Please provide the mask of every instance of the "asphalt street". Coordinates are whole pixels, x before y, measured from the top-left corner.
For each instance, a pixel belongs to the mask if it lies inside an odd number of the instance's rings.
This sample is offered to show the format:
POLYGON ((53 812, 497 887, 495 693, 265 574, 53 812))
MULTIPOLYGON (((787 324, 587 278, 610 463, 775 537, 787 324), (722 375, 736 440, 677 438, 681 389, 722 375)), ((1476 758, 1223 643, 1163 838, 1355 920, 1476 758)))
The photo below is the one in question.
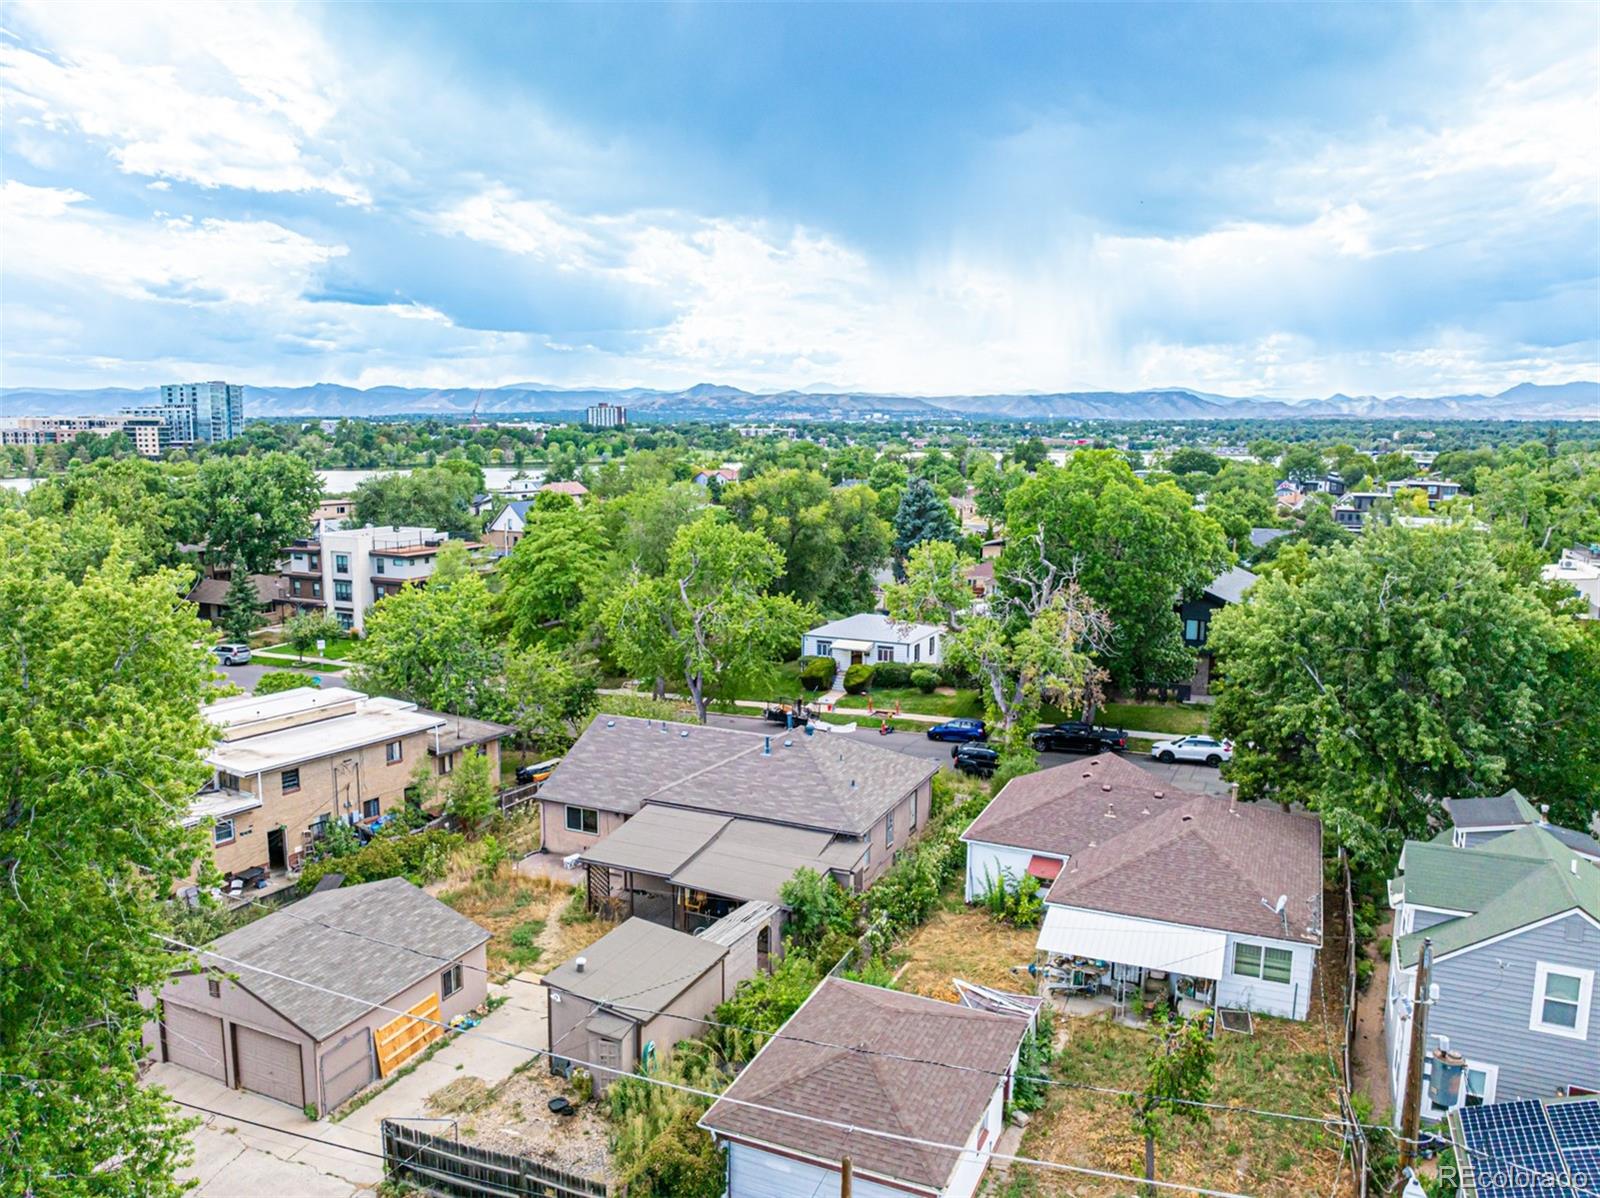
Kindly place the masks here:
POLYGON ((345 675, 330 668, 322 668, 310 663, 302 667, 289 667, 253 663, 239 666, 219 666, 217 671, 236 686, 253 693, 263 673, 291 668, 300 669, 319 677, 323 687, 344 685, 345 675))

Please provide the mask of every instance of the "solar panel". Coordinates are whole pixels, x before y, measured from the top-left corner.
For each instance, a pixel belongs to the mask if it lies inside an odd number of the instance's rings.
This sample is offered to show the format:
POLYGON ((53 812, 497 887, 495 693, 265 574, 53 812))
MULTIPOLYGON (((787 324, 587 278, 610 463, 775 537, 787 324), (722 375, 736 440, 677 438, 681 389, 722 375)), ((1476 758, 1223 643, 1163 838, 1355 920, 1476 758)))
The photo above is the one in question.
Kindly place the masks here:
POLYGON ((1600 1149, 1600 1099, 1585 1098, 1564 1102, 1554 1102, 1547 1107, 1547 1115, 1557 1144, 1561 1149, 1586 1148, 1600 1149))
POLYGON ((1474 1187, 1479 1198, 1576 1198, 1578 1192, 1566 1183, 1567 1166, 1560 1153, 1542 1104, 1534 1099, 1463 1108, 1459 1113, 1465 1150, 1473 1173, 1474 1187))
POLYGON ((1564 1149, 1562 1154, 1567 1162, 1568 1176, 1574 1188, 1580 1193, 1600 1193, 1600 1148, 1587 1147, 1564 1149))

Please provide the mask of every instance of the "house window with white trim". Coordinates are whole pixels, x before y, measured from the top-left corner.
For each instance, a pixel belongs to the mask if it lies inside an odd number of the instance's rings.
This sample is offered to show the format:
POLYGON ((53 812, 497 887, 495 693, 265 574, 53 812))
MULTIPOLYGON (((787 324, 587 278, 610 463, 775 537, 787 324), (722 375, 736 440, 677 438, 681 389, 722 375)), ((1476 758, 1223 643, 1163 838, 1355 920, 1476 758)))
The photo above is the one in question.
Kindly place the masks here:
POLYGON ((459 962, 452 965, 441 973, 441 997, 448 998, 460 990, 462 986, 462 966, 459 962))
POLYGON ((390 764, 398 763, 402 761, 403 751, 402 742, 398 740, 389 742, 385 746, 385 754, 386 762, 390 764))
POLYGON ((1529 1024, 1530 1030, 1581 1040, 1587 1036, 1594 977, 1594 971, 1540 962, 1536 966, 1533 1006, 1529 1024))
POLYGON ((598 832, 598 810, 568 805, 565 809, 565 825, 567 830, 589 834, 594 834, 598 832))
POLYGON ((876 660, 880 663, 892 663, 894 660, 894 645, 878 644, 876 650, 876 660))
POLYGON ((820 640, 816 642, 816 656, 831 656, 832 642, 827 640, 820 640))
POLYGON ((886 847, 892 848, 894 844, 895 830, 895 814, 892 810, 886 814, 885 827, 885 839, 886 847))
POLYGON ((216 821, 214 828, 214 845, 219 846, 231 843, 235 840, 235 825, 232 819, 223 818, 216 821))
POLYGON ((1292 978, 1293 953, 1289 950, 1238 941, 1235 946, 1233 973, 1239 976, 1249 977, 1280 984, 1288 984, 1292 978))

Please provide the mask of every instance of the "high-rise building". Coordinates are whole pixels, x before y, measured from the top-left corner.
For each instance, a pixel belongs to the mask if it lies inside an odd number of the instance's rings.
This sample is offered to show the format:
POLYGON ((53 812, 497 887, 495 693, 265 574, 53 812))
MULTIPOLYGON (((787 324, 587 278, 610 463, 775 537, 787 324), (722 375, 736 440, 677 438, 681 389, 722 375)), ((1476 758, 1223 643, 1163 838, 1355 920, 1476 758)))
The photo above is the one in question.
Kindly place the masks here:
POLYGON ((627 420, 626 408, 620 405, 614 405, 607 402, 603 402, 588 407, 586 413, 586 423, 592 426, 603 428, 621 427, 625 425, 627 420))
POLYGON ((162 422, 161 448, 199 443, 215 444, 241 435, 244 427, 243 402, 243 387, 220 381, 165 385, 161 387, 161 403, 122 408, 124 415, 158 419, 162 422))
POLYGON ((72 443, 82 432, 104 437, 117 432, 125 433, 133 444, 135 452, 146 457, 159 457, 161 422, 156 419, 125 413, 115 416, 24 417, 0 421, 0 446, 35 446, 72 443))

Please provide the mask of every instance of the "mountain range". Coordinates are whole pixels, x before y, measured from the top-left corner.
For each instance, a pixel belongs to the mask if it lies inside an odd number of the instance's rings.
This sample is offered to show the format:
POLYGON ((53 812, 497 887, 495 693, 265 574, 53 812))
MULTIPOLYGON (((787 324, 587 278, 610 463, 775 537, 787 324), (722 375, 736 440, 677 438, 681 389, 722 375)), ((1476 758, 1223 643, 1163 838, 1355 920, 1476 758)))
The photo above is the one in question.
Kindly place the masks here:
MULTIPOLYGON (((1558 385, 1519 384, 1496 394, 1461 394, 1435 397, 1334 395, 1324 398, 1286 399, 1223 396, 1186 388, 930 396, 883 394, 823 387, 766 393, 707 383, 676 391, 641 388, 559 388, 530 382, 485 389, 462 387, 436 389, 383 386, 365 389, 325 383, 296 387, 245 387, 245 406, 248 417, 321 418, 415 415, 468 416, 476 404, 481 417, 573 417, 599 401, 625 405, 634 421, 777 421, 948 418, 981 420, 1334 418, 1341 417, 1432 419, 1600 419, 1600 382, 1575 382, 1558 385)), ((14 387, 0 389, 0 416, 107 414, 125 406, 158 401, 158 388, 53 389, 14 387)))

